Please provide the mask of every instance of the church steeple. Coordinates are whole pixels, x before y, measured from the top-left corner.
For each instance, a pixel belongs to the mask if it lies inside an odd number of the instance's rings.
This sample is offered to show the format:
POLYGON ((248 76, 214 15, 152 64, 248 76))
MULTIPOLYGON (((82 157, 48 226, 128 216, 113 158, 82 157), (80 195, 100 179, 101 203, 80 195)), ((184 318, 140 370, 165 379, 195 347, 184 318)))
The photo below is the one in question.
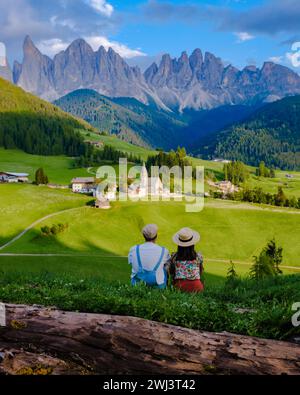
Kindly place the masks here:
POLYGON ((141 180, 141 187, 142 189, 146 189, 147 191, 148 187, 148 171, 147 171, 145 163, 144 163, 142 168, 140 176, 141 180))

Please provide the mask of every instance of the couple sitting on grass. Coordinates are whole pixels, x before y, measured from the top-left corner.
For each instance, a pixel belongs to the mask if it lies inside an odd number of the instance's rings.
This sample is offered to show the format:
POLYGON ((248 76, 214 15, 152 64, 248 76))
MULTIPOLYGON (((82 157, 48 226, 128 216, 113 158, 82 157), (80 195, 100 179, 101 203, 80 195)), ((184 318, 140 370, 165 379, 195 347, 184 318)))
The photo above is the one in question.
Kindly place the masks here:
POLYGON ((165 248, 157 245, 158 229, 156 225, 152 224, 146 226, 142 231, 145 242, 144 244, 135 246, 131 248, 128 259, 132 269, 131 284, 135 285, 143 281, 148 286, 165 289, 168 283, 168 278, 171 278, 174 287, 184 292, 193 293, 199 293, 204 290, 204 286, 201 280, 201 276, 203 272, 203 256, 195 251, 195 245, 200 241, 200 234, 188 228, 182 229, 173 236, 173 241, 178 247, 177 252, 170 256, 169 251, 165 248))

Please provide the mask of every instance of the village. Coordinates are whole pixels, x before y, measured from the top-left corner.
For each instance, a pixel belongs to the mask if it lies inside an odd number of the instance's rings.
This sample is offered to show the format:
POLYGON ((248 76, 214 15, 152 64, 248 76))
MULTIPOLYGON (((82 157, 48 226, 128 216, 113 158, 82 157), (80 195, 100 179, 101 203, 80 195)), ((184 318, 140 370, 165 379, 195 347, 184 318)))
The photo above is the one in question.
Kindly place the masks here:
MULTIPOLYGON (((122 192, 122 187, 117 185, 117 181, 107 182, 102 185, 99 180, 93 175, 88 177, 76 177, 71 180, 69 185, 59 185, 48 182, 47 187, 53 189, 69 189, 76 194, 92 195, 95 200, 94 207, 98 209, 111 209, 111 202, 116 201, 119 193, 122 192)), ((149 197, 153 199, 179 198, 183 197, 183 192, 178 190, 171 192, 169 186, 164 185, 159 176, 154 177, 149 175, 146 167, 145 162, 141 168, 138 181, 128 178, 127 182, 126 191, 127 195, 130 200, 141 200, 149 197)), ((207 178, 206 182, 211 189, 210 192, 205 192, 204 195, 207 199, 212 196, 212 191, 218 191, 225 200, 229 195, 239 192, 240 188, 228 180, 218 181, 213 181, 207 178)), ((22 183, 30 183, 29 174, 25 173, 10 172, 0 171, 0 183, 7 183, 11 184, 22 183)), ((286 174, 284 178, 291 179, 295 177, 291 174, 286 174)))

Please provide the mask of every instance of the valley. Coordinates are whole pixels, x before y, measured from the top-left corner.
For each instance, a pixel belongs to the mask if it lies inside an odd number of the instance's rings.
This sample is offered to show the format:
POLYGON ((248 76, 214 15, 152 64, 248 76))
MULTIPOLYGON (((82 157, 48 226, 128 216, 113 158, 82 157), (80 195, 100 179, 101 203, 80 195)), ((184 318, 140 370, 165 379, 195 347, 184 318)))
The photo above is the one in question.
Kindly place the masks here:
MULTIPOLYGON (((196 321, 187 322, 183 313, 178 320, 181 324, 193 328, 226 330, 275 338, 290 336, 284 329, 274 333, 274 323, 286 308, 280 299, 273 308, 274 320, 262 328, 262 323, 270 312, 270 305, 265 300, 264 291, 276 299, 276 291, 283 295, 290 284, 288 300, 297 293, 300 270, 299 255, 300 211, 295 204, 300 197, 300 171, 296 161, 288 162, 297 151, 298 97, 284 99, 273 104, 253 103, 224 106, 197 111, 191 108, 183 110, 163 108, 152 102, 147 105, 132 97, 107 97, 88 89, 75 90, 51 104, 43 101, 0 79, 0 171, 28 174, 29 183, 0 183, 0 269, 3 286, 0 290, 3 299, 12 302, 54 304, 63 308, 87 311, 125 313, 166 322, 177 322, 173 312, 168 315, 168 308, 160 297, 158 313, 152 302, 156 298, 156 290, 133 289, 128 287, 130 274, 127 256, 130 247, 141 240, 141 230, 145 224, 155 222, 160 228, 159 242, 173 252, 172 234, 184 226, 192 227, 202 235, 199 247, 204 257, 205 272, 203 278, 208 291, 193 303, 205 314, 201 325, 196 321), (170 160, 178 154, 171 151, 181 145, 187 147, 187 155, 184 159, 193 166, 205 166, 205 206, 202 212, 190 214, 185 211, 185 202, 172 201, 142 202, 110 202, 110 210, 95 209, 93 196, 73 193, 70 187, 71 180, 78 177, 94 177, 99 166, 112 165, 118 173, 116 155, 131 156, 133 162, 148 162, 149 157, 160 155, 170 160), (268 138, 273 142, 257 155, 249 157, 243 166, 247 176, 240 186, 241 190, 258 190, 275 196, 280 189, 288 200, 294 200, 292 208, 221 198, 218 183, 225 180, 224 164, 226 158, 244 159, 244 135, 256 136, 262 128, 264 132, 249 146, 255 152, 268 138), (262 280, 265 286, 248 279, 255 259, 273 238, 283 250, 282 277, 262 280), (237 278, 239 296, 234 295, 235 289, 230 290, 228 301, 239 308, 257 308, 258 313, 248 315, 243 324, 237 316, 218 325, 217 319, 210 325, 211 310, 216 318, 222 309, 224 295, 228 293, 228 274, 233 264, 237 278), (271 178, 257 174, 257 166, 275 146, 278 152, 265 163, 275 172, 271 178), (48 186, 34 184, 36 171, 41 168, 49 179, 48 186), (132 298, 132 292, 140 293, 138 306, 132 298), (100 159, 105 149, 111 150, 111 156, 100 159), (284 110, 275 117, 273 110, 283 106, 284 110), (55 233, 43 233, 41 229, 54 229, 55 233), (232 137, 238 129, 241 133, 237 138, 232 137), (285 156, 281 153, 280 143, 285 150, 285 156), (276 162, 281 154, 280 166, 276 162), (241 297, 240 288, 246 297, 241 297), (225 152, 220 148, 228 146, 225 152)), ((189 297, 169 290, 165 293, 170 299, 179 298, 183 304, 188 303, 189 297)))

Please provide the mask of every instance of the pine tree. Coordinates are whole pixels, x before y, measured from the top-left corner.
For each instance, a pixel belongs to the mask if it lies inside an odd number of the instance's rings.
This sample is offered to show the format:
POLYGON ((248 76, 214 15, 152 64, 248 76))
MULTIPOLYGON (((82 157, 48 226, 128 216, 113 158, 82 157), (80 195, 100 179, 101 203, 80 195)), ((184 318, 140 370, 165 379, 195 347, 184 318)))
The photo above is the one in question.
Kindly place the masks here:
POLYGON ((273 263, 274 269, 276 274, 282 274, 282 272, 280 268, 279 267, 282 262, 283 258, 283 248, 281 247, 277 247, 275 239, 272 239, 267 245, 267 246, 264 251, 265 251, 266 255, 269 256, 273 263))
POLYGON ((231 260, 230 265, 230 266, 227 273, 226 284, 230 286, 234 286, 238 281, 238 278, 239 280, 235 267, 235 265, 231 260))
POLYGON ((273 276, 275 275, 275 271, 272 262, 271 258, 267 255, 265 251, 264 251, 258 256, 260 257, 254 257, 254 263, 250 271, 250 278, 257 280, 260 280, 266 277, 273 276))
POLYGON ((49 183, 49 181, 48 177, 44 172, 43 168, 40 168, 36 171, 35 176, 35 181, 36 185, 45 185, 49 183))

